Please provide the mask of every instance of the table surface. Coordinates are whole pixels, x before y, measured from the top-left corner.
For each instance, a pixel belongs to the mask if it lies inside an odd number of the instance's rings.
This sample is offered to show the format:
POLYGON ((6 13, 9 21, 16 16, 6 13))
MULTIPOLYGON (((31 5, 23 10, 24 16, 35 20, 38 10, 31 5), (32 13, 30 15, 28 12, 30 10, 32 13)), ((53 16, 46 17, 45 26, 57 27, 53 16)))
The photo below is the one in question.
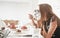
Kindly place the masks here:
MULTIPOLYGON (((29 31, 30 30, 25 30, 21 32, 16 32, 16 30, 9 30, 11 31, 7 37, 8 38, 33 38, 34 37, 33 34, 33 30, 29 31)), ((38 38, 44 38, 40 35, 39 34, 40 37, 38 38)))

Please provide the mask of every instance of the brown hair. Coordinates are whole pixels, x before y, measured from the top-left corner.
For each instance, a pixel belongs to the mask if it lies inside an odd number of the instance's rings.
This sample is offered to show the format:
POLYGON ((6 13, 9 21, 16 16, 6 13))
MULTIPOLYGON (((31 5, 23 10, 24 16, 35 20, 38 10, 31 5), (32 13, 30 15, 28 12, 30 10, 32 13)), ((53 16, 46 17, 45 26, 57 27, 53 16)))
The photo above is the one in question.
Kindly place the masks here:
POLYGON ((39 6, 39 10, 41 14, 41 17, 43 20, 46 14, 46 18, 48 19, 52 17, 53 16, 58 19, 57 20, 58 25, 60 25, 60 19, 53 13, 52 8, 49 4, 40 4, 39 6))

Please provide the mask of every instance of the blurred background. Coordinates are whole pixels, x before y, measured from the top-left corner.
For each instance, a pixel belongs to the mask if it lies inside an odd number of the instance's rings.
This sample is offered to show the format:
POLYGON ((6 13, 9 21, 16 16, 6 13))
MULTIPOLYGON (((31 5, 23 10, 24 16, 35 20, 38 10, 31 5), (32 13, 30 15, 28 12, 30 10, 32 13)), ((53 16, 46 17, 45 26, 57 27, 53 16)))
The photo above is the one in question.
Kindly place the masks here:
POLYGON ((19 20, 20 21, 20 25, 26 24, 26 23, 30 22, 29 19, 28 14, 30 13, 34 13, 32 12, 36 9, 38 9, 38 5, 42 3, 46 3, 50 4, 53 8, 53 12, 60 18, 59 14, 60 16, 60 10, 59 12, 60 8, 60 0, 0 0, 0 18, 4 20, 4 19, 8 19, 11 20, 11 19, 15 20, 19 20))
MULTIPOLYGON (((20 32, 22 32, 20 31, 30 34, 32 34, 34 30, 33 28, 35 27, 32 27, 32 24, 30 18, 29 20, 29 15, 27 14, 33 14, 34 10, 39 9, 39 4, 46 3, 51 5, 53 9, 53 11, 60 19, 60 10, 59 12, 60 8, 60 0, 0 0, 0 19, 1 19, 5 22, 8 27, 9 27, 11 28, 9 28, 11 32, 10 35, 13 36, 14 32, 17 32, 15 31, 20 32), (28 31, 24 30, 28 28, 28 31), (16 30, 11 30, 14 29, 16 30), (9 26, 9 25, 10 25, 11 26, 9 26), (16 25, 16 26, 15 27, 15 25, 16 25), (27 25, 27 26, 26 27, 26 25, 27 25), (22 27, 21 28, 21 26, 22 26, 22 27), (22 30, 21 31, 21 29, 22 29, 22 30), (12 35, 12 33, 13 33, 13 34, 12 35)), ((17 34, 19 34, 18 32, 17 34)), ((23 32, 23 34, 24 34, 24 33, 23 32)), ((20 33, 20 35, 21 35, 21 34, 20 33)), ((15 37, 14 36, 14 38, 15 38, 15 37)), ((17 38, 17 37, 16 36, 16 38, 17 38)), ((23 37, 22 36, 22 38, 23 38, 23 37)))

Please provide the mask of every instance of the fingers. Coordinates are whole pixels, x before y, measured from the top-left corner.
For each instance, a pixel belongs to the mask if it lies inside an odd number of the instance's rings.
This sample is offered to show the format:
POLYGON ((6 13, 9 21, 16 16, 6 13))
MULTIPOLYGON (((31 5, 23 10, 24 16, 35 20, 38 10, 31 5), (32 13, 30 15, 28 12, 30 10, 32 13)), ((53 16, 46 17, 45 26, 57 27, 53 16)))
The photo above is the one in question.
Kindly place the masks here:
POLYGON ((30 13, 29 15, 29 18, 32 19, 33 19, 33 17, 30 13))

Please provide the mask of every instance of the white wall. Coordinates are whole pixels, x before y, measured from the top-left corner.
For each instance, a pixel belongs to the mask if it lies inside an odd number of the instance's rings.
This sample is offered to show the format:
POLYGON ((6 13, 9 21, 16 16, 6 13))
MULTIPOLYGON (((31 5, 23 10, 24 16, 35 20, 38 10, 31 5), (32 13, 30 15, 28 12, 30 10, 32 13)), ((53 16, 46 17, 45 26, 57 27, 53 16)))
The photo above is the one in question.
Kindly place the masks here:
POLYGON ((2 1, 0 0, 0 18, 3 19, 10 19, 19 20, 21 24, 22 25, 27 23, 30 22, 28 17, 28 13, 32 13, 32 11, 36 8, 37 2, 38 1, 34 1, 34 0, 26 2, 27 1, 23 2, 25 1, 20 2, 12 1, 5 1, 7 0, 3 1, 5 0, 2 1))
POLYGON ((0 17, 1 19, 14 19, 14 20, 20 20, 20 22, 22 26, 24 24, 26 23, 29 22, 29 19, 28 19, 28 13, 32 13, 34 9, 37 9, 38 8, 38 4, 41 4, 41 3, 47 3, 50 4, 53 7, 53 10, 55 14, 60 18, 60 13, 59 13, 60 11, 59 11, 60 10, 60 4, 59 4, 60 2, 59 2, 60 0, 40 0, 38 1, 38 0, 26 0, 25 2, 23 1, 18 0, 18 1, 17 0, 14 1, 14 0, 7 1, 7 0, 0 0, 0 17), (17 2, 16 1, 17 1, 17 2))
POLYGON ((60 19, 60 0, 39 0, 38 4, 47 3, 51 5, 53 9, 53 11, 60 19))

